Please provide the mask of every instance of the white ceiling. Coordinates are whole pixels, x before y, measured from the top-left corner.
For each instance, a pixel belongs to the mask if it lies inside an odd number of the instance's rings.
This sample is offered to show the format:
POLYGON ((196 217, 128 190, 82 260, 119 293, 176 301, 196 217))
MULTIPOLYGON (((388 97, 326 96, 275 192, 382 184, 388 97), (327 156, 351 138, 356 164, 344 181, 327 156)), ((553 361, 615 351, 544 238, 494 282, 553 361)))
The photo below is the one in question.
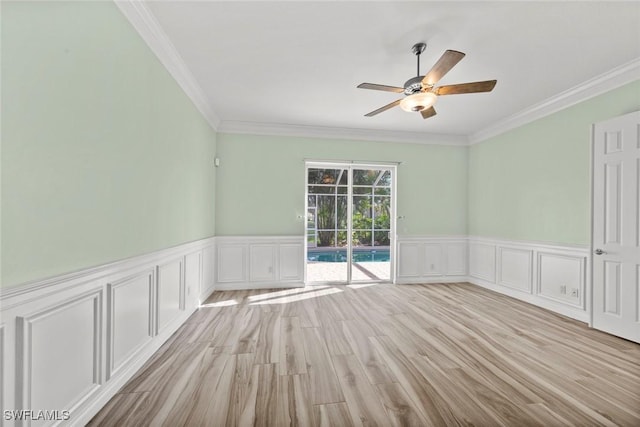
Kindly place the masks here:
POLYGON ((204 100, 220 119, 222 128, 238 126, 240 122, 276 126, 286 125, 428 134, 474 135, 535 105, 640 58, 640 2, 575 2, 571 1, 539 2, 322 1, 318 2, 228 1, 219 2, 153 1, 145 4, 175 49, 202 92, 204 100), (367 82, 399 86, 416 73, 415 56, 410 52, 411 45, 422 40, 429 46, 421 57, 421 75, 448 49, 463 51, 468 55, 440 81, 442 85, 497 78, 497 86, 492 93, 444 96, 436 102, 437 116, 423 121, 418 113, 405 113, 399 107, 369 119, 363 115, 398 98, 398 94, 358 89, 358 83, 367 82))

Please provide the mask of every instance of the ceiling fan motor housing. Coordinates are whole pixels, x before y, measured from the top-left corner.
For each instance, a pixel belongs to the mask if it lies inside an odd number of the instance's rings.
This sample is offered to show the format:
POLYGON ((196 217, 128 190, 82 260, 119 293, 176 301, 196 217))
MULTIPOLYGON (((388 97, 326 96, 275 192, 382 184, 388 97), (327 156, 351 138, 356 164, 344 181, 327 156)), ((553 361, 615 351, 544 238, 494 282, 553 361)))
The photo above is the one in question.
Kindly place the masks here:
POLYGON ((404 94, 408 96, 422 91, 423 87, 422 82, 422 78, 423 80, 424 76, 417 76, 415 77, 410 79, 405 82, 404 87, 404 94))

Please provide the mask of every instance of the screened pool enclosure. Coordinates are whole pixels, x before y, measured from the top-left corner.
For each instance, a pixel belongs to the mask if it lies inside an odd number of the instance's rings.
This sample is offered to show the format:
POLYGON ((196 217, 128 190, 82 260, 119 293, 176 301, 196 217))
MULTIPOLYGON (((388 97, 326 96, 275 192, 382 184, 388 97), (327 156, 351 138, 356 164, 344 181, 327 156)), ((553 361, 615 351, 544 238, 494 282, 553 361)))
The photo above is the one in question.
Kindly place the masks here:
POLYGON ((307 218, 306 226, 307 246, 307 282, 390 281, 391 256, 390 247, 393 228, 393 181, 395 169, 390 166, 321 164, 307 164, 306 198, 307 218))

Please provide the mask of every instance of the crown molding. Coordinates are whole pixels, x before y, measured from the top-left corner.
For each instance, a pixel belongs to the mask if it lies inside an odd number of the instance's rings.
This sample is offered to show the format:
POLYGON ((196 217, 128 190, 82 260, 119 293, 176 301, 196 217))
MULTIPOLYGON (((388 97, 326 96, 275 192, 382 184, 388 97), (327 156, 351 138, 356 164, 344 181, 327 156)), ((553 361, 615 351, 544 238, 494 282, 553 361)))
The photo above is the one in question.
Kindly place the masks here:
POLYGON ((341 128, 273 123, 264 123, 240 121, 221 121, 209 103, 203 91, 164 31, 144 2, 139 0, 113 0, 115 4, 140 35, 215 131, 227 133, 325 138, 426 144, 463 146, 476 144, 503 133, 574 105, 638 79, 640 75, 640 57, 563 92, 496 122, 481 130, 469 135, 434 134, 430 133, 350 128, 341 128))
POLYGON ((469 145, 477 144, 487 139, 554 113, 639 79, 640 75, 640 57, 567 90, 493 124, 488 127, 469 136, 469 145))
POLYGON ((115 4, 127 19, 190 99, 215 131, 220 123, 220 119, 211 107, 203 91, 162 28, 144 2, 133 0, 114 0, 115 4))
POLYGON ((275 136, 287 136, 321 138, 387 142, 395 142, 434 145, 447 145, 464 146, 468 145, 468 138, 464 135, 456 135, 398 131, 351 128, 326 127, 288 124, 280 124, 223 120, 219 126, 217 132, 235 134, 268 135, 275 136))

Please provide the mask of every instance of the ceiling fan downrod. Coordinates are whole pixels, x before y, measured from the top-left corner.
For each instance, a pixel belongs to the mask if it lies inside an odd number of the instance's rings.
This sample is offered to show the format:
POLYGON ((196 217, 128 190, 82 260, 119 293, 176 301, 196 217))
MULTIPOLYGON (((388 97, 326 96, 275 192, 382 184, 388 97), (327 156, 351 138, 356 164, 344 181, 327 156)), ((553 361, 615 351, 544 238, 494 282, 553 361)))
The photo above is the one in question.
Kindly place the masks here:
POLYGON ((420 55, 426 48, 426 43, 421 42, 413 45, 412 50, 412 51, 417 57, 417 72, 416 76, 420 76, 420 55))
POLYGON ((407 96, 423 91, 423 87, 422 80, 423 76, 420 75, 420 55, 424 51, 426 47, 426 43, 419 42, 412 46, 412 52, 416 55, 417 59, 417 76, 406 81, 404 85, 404 94, 407 96))

